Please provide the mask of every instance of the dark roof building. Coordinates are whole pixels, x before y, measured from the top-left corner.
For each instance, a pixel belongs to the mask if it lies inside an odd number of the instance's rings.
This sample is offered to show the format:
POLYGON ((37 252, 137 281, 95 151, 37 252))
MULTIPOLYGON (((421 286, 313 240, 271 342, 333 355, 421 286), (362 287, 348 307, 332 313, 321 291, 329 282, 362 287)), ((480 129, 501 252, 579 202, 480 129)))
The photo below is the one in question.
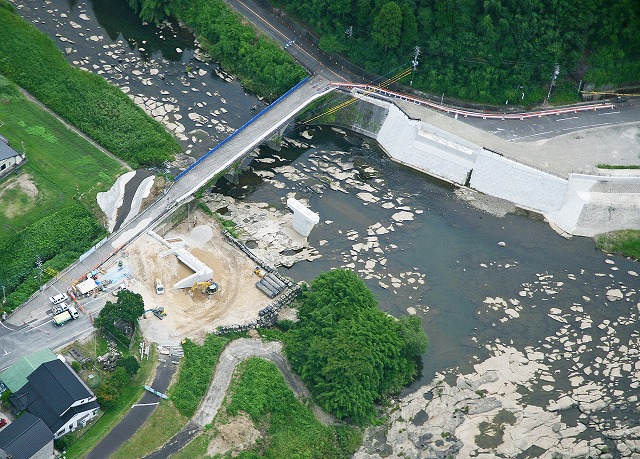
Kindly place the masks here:
POLYGON ((51 431, 41 419, 28 413, 24 413, 0 432, 0 458, 4 456, 9 456, 13 459, 50 459, 53 455, 53 443, 54 437, 51 431))
POLYGON ((96 401, 96 397, 74 371, 63 361, 57 359, 42 364, 27 377, 28 382, 20 389, 9 397, 17 412, 24 410, 40 418, 57 438, 84 425, 97 414, 99 407, 96 401))

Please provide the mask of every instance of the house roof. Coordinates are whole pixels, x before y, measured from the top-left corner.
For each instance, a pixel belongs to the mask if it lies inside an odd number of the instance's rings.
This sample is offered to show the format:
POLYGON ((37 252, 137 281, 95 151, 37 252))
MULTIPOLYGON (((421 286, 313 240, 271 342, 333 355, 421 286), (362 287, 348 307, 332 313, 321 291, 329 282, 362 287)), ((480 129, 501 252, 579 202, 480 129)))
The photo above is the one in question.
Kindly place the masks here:
MULTIPOLYGON (((28 413, 24 413, 0 432, 0 449, 4 450, 7 454, 11 455, 12 459, 29 459, 44 447, 48 443, 54 439, 54 435, 41 419, 28 413)), ((51 446, 52 452, 53 454, 53 446, 51 446)))
POLYGON ((3 160, 11 158, 16 156, 20 156, 20 154, 14 150, 7 144, 3 141, 0 141, 0 161, 3 160))
POLYGON ((58 359, 41 364, 28 378, 28 385, 40 395, 54 413, 59 417, 70 408, 73 403, 83 399, 92 397, 93 394, 86 385, 72 369, 65 363, 58 359))
POLYGON ((80 413, 84 413, 99 409, 99 405, 96 401, 92 401, 78 406, 73 407, 66 412, 64 416, 59 418, 56 422, 48 426, 53 433, 57 432, 60 428, 66 425, 76 414, 80 413))
POLYGON ((13 392, 17 392, 21 388, 27 383, 27 377, 37 368, 43 363, 55 360, 57 359, 56 355, 49 349, 43 349, 24 357, 12 365, 12 366, 0 373, 0 380, 4 383, 7 388, 13 392))

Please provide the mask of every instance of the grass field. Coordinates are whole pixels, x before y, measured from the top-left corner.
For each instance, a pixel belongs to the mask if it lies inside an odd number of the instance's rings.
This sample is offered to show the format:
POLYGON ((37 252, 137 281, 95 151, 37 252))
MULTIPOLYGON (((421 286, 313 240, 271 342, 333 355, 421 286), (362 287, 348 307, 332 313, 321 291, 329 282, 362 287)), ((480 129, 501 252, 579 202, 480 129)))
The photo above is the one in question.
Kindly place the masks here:
POLYGON ((54 117, 23 97, 12 83, 0 76, 0 130, 0 134, 9 139, 13 148, 19 152, 26 151, 27 163, 18 172, 0 181, 0 213, 3 223, 0 229, 0 238, 12 232, 19 231, 41 218, 66 206, 73 201, 80 201, 98 217, 99 213, 96 198, 97 192, 107 190, 119 175, 127 170, 120 164, 68 129, 54 117))
POLYGON ((599 235, 596 238, 597 247, 605 252, 618 254, 634 258, 635 259, 640 259, 640 230, 621 230, 599 235))
POLYGON ((15 150, 26 153, 27 161, 19 170, 0 180, 0 278, 6 289, 7 301, 3 308, 10 310, 22 303, 39 285, 33 277, 36 254, 41 257, 46 267, 60 271, 107 233, 100 223, 101 214, 96 201, 96 194, 109 188, 118 176, 126 170, 122 165, 67 128, 53 116, 25 98, 13 83, 0 75, 0 134, 7 138, 15 150))

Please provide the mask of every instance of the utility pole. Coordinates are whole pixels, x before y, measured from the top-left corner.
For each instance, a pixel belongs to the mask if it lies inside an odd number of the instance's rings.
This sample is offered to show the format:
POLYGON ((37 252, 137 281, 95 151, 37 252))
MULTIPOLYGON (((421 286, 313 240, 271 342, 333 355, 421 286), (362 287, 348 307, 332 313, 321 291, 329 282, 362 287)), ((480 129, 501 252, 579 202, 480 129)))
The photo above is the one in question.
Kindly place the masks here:
POLYGON ((3 299, 2 303, 5 304, 6 302, 6 293, 5 286, 2 286, 3 299))
POLYGON ((556 63, 555 65, 549 90, 544 102, 543 105, 547 104, 551 94, 551 92, 555 84, 558 74, 559 76, 560 69, 560 65, 556 63))
MULTIPOLYGON (((419 63, 418 61, 418 57, 420 53, 420 49, 419 46, 415 46, 414 52, 414 56, 412 60, 413 70, 413 72, 415 72, 419 63)), ((412 86, 412 80, 410 80, 410 86, 412 86)))
POLYGON ((345 31, 347 38, 352 38, 353 32, 353 26, 349 26, 345 31))
POLYGON ((39 255, 36 255, 36 265, 38 269, 38 276, 40 288, 41 291, 42 289, 42 267, 43 263, 39 255))

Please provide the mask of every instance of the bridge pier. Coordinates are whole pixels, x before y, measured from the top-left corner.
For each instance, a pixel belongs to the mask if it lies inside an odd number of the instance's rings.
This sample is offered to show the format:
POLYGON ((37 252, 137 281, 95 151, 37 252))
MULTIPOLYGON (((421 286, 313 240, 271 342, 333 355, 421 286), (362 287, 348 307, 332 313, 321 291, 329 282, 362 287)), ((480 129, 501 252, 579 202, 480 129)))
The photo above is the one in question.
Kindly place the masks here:
POLYGON ((281 144, 284 133, 288 127, 290 123, 287 123, 274 132, 269 138, 265 140, 264 144, 275 151, 281 151, 281 144))

